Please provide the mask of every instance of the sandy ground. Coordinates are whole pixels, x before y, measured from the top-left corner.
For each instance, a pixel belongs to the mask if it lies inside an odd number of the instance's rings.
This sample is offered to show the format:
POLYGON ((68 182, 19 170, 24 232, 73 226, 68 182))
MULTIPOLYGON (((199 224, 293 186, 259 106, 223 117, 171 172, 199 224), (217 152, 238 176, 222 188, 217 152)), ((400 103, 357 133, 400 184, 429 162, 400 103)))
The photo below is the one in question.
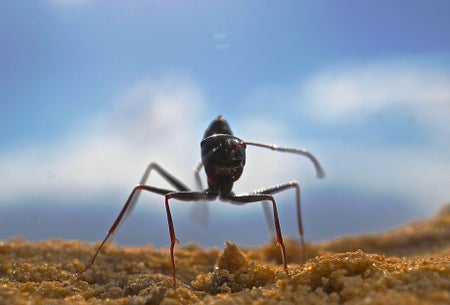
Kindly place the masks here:
POLYGON ((175 257, 179 281, 176 287, 172 286, 171 267, 168 249, 156 249, 150 246, 121 248, 111 244, 100 254, 93 268, 79 276, 75 274, 83 269, 98 245, 82 243, 77 241, 57 240, 36 243, 18 239, 0 242, 0 304, 241 304, 450 304, 450 205, 445 205, 435 217, 411 223, 381 234, 347 237, 315 244, 308 244, 306 251, 307 258, 305 263, 301 263, 301 249, 295 241, 286 240, 289 277, 284 271, 281 264, 280 249, 271 244, 256 248, 247 248, 228 243, 224 250, 202 248, 196 245, 176 246, 175 257))

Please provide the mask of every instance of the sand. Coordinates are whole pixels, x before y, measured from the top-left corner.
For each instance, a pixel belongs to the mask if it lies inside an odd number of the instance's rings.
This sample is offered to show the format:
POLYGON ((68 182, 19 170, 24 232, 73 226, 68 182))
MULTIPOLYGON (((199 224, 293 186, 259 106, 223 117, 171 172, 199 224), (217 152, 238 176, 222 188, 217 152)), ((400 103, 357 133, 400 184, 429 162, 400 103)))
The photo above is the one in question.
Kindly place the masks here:
POLYGON ((43 242, 31 242, 18 238, 0 242, 0 304, 283 304, 450 304, 450 205, 445 205, 435 217, 414 222, 380 234, 345 237, 320 243, 306 245, 306 263, 301 263, 301 249, 296 241, 286 240, 289 277, 284 271, 281 264, 280 249, 271 244, 256 248, 248 248, 227 242, 224 250, 203 248, 195 245, 176 246, 175 257, 177 267, 178 283, 176 287, 172 286, 171 267, 168 249, 156 249, 152 246, 138 247, 121 247, 111 244, 100 254, 93 268, 80 275, 76 276, 85 266, 98 245, 66 240, 51 240, 43 242))

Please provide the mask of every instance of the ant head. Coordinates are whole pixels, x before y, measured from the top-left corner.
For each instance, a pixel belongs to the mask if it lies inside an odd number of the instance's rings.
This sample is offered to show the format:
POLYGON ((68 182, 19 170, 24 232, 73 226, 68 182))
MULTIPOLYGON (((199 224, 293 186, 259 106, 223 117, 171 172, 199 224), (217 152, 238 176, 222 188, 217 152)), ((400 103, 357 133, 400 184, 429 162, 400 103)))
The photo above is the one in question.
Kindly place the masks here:
POLYGON ((203 139, 213 135, 220 134, 233 135, 233 134, 229 125, 223 116, 219 115, 217 118, 212 121, 206 130, 204 134, 203 139))
POLYGON ((238 180, 242 174, 245 163, 246 156, 245 152, 246 146, 245 142, 231 135, 223 134, 217 134, 205 138, 201 143, 202 160, 208 180, 208 183, 211 189, 219 189, 223 192, 230 192, 234 181, 238 180))

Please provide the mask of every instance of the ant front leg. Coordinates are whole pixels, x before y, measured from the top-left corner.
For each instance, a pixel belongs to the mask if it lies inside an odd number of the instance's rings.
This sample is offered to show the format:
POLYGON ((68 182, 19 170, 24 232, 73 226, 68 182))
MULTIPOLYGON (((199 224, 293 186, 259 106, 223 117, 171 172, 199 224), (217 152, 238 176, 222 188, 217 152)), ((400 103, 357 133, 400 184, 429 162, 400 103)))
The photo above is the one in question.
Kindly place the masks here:
POLYGON ((169 205, 169 199, 175 199, 183 201, 195 201, 213 199, 218 196, 204 192, 199 192, 183 191, 181 192, 172 192, 165 195, 165 205, 168 223, 170 238, 171 242, 170 249, 170 257, 172 268, 173 285, 176 286, 176 268, 174 254, 174 249, 175 243, 179 243, 178 239, 176 238, 173 221, 169 205))
POLYGON ((98 255, 101 250, 105 245, 109 239, 115 232, 117 228, 125 216, 129 214, 133 209, 137 202, 140 194, 139 190, 144 190, 162 195, 164 195, 175 192, 174 190, 170 190, 149 186, 144 185, 149 177, 150 174, 153 169, 162 176, 165 180, 179 191, 189 191, 189 188, 176 178, 156 163, 152 162, 147 167, 141 179, 140 184, 135 187, 129 196, 120 213, 119 214, 102 242, 91 259, 88 265, 80 272, 77 274, 79 275, 83 273, 93 265, 98 255))
MULTIPOLYGON (((291 188, 295 188, 296 194, 296 208, 297 216, 298 228, 300 239, 302 250, 302 257, 303 261, 306 260, 306 247, 304 237, 304 233, 302 217, 301 206, 301 202, 300 187, 299 183, 295 181, 291 181, 286 183, 267 188, 261 189, 253 192, 250 194, 273 194, 281 192, 287 190, 291 188)), ((263 205, 265 216, 266 214, 266 220, 270 219, 269 214, 267 211, 267 206, 263 205)), ((269 223, 269 227, 273 227, 270 225, 269 223)))
POLYGON ((251 193, 253 194, 235 195, 231 194, 227 196, 223 196, 222 199, 229 201, 234 204, 244 204, 253 202, 257 202, 268 201, 272 202, 274 222, 275 226, 277 243, 280 245, 282 254, 282 259, 284 270, 289 277, 287 266, 287 257, 286 250, 281 230, 276 202, 273 196, 269 194, 259 193, 251 193))
POLYGON ((113 235, 124 217, 129 211, 131 207, 132 209, 133 199, 138 193, 138 191, 143 190, 155 193, 162 195, 167 195, 165 194, 173 193, 173 190, 169 190, 150 186, 142 185, 137 185, 132 191, 129 196, 121 211, 112 225, 108 231, 107 235, 105 237, 88 264, 82 271, 77 274, 80 275, 90 268, 94 263, 98 255, 111 236, 113 235))

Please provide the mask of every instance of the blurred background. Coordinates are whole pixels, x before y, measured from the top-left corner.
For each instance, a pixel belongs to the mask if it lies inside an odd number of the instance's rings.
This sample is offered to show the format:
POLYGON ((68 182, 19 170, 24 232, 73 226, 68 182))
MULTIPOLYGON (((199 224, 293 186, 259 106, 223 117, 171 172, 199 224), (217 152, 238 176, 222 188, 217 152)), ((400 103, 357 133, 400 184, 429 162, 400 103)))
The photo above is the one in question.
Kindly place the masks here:
MULTIPOLYGON (((325 179, 317 179, 311 162, 302 156, 290 155, 255 147, 247 147, 247 164, 242 177, 235 185, 235 193, 242 193, 296 179, 301 184, 304 223, 307 241, 318 241, 342 235, 380 232, 412 220, 433 215, 450 196, 450 1, 423 1, 399 0, 356 1, 242 1, 170 0, 114 1, 68 0, 16 1, 0 1, 0 240, 20 236, 32 240, 58 238, 97 241, 103 238, 150 161, 157 162, 192 188, 196 188, 193 170, 200 160, 200 140, 210 121, 220 114, 228 120, 236 136, 244 140, 307 149, 319 159, 327 175, 325 179)), ((207 229, 197 218, 204 204, 173 201, 171 205, 177 236, 182 244, 197 242, 207 246, 222 246, 225 240, 247 245, 256 245, 270 241, 270 235, 260 203, 236 206, 218 201, 207 203, 209 216, 207 229)), ((169 245, 169 238, 163 196, 145 192, 131 215, 116 234, 115 241, 123 245, 169 245)), ((277 195, 283 234, 297 239, 294 191, 277 195)), ((155 186, 168 187, 161 178, 152 174, 148 183, 155 186)))

